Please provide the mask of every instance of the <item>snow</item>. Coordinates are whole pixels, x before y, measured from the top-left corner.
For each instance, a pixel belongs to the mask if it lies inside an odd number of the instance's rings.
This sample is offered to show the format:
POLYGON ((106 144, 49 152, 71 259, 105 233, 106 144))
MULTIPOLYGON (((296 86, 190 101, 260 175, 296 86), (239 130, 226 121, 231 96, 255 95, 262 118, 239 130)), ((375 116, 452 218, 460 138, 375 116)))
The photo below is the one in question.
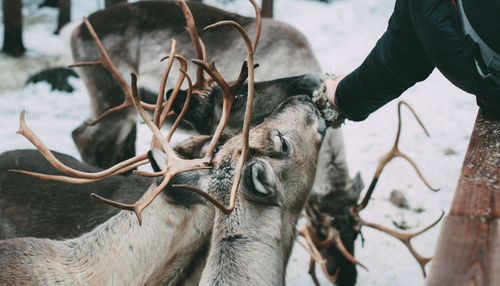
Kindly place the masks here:
MULTIPOLYGON (((405 221, 410 227, 409 232, 416 231, 433 222, 442 212, 449 209, 477 111, 474 97, 461 91, 448 82, 439 72, 435 71, 428 79, 407 91, 401 98, 411 104, 423 121, 432 137, 428 139, 407 110, 403 110, 403 126, 400 149, 414 159, 429 182, 441 191, 435 193, 427 189, 407 162, 397 158, 387 166, 380 179, 376 190, 368 208, 361 213, 363 219, 392 227, 392 221, 399 222, 405 221), (410 203, 410 210, 402 210, 391 205, 388 200, 390 192, 395 189, 403 191, 410 203), (445 151, 450 148, 457 153, 445 156, 445 151), (423 208, 423 213, 415 212, 416 208, 423 208)), ((77 90, 71 94, 51 91, 44 83, 22 86, 27 76, 47 67, 71 64, 71 59, 65 38, 53 35, 56 26, 57 12, 51 8, 35 9, 39 1, 25 1, 23 11, 25 22, 25 44, 28 50, 26 57, 14 60, 0 53, 0 97, 2 101, 0 117, 0 152, 13 149, 32 148, 29 142, 15 133, 18 126, 18 117, 21 110, 27 110, 26 119, 28 124, 50 148, 80 158, 69 134, 89 115, 87 93, 83 82, 75 78, 71 81, 77 90)), ((309 40, 317 58, 321 63, 324 71, 339 74, 348 73, 359 65, 385 30, 394 5, 395 0, 339 0, 328 3, 310 0, 275 0, 275 18, 296 26, 309 40)), ((356 258, 369 268, 369 272, 358 267, 358 285, 421 285, 425 283, 418 265, 407 249, 399 241, 375 230, 363 228, 365 243, 361 247, 361 238, 356 241, 356 258)), ((392 147, 397 126, 396 100, 359 123, 349 122, 343 127, 349 166, 352 175, 360 170, 366 185, 370 180, 379 158, 392 147)), ((287 271, 287 285, 313 285, 307 273, 309 260, 305 251, 296 244, 287 271)), ((432 255, 439 232, 439 225, 413 240, 415 248, 426 257, 432 255)), ((72 16, 76 20, 103 6, 103 1, 73 1, 72 16)), ((246 15, 252 15, 252 8, 246 1, 222 2, 208 0, 209 4, 246 15)), ((139 129, 139 138, 149 138, 149 132, 142 125, 139 129)), ((137 142, 139 150, 147 149, 147 139, 142 139, 137 142)), ((323 285, 329 284, 318 269, 318 276, 323 285)))

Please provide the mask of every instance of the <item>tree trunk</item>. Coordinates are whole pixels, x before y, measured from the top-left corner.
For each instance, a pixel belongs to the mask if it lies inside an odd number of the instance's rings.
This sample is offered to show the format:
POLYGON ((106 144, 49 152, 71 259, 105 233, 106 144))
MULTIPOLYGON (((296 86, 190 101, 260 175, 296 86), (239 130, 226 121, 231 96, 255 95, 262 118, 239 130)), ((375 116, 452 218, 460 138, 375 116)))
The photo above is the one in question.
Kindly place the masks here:
POLYGON ((71 16, 71 0, 58 0, 59 11, 58 20, 58 25, 56 31, 53 33, 58 34, 63 26, 69 22, 70 22, 71 16))
POLYGON ((105 8, 107 8, 113 5, 121 3, 127 3, 127 0, 105 0, 105 8))
POLYGON ((273 1, 275 0, 262 0, 262 17, 273 18, 273 1))
POLYGON ((4 34, 4 43, 2 51, 10 55, 18 57, 23 55, 25 51, 22 38, 22 0, 2 0, 3 9, 4 25, 5 29, 4 34))

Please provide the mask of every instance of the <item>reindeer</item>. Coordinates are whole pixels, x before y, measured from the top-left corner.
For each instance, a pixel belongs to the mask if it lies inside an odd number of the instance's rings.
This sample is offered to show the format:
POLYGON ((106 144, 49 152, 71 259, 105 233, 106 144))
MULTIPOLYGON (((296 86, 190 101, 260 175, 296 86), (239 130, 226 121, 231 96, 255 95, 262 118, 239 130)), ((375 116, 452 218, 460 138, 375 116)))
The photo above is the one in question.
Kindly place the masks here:
MULTIPOLYGON (((143 214, 144 219, 149 222, 141 227, 133 214, 127 211, 122 211, 90 232, 76 238, 61 241, 28 237, 0 241, 0 285, 151 285, 164 284, 175 285, 197 283, 204 262, 203 258, 207 248, 207 240, 212 230, 214 209, 203 201, 186 205, 185 200, 182 205, 172 203, 167 191, 154 201, 143 214)), ((146 196, 157 186, 153 183, 145 194, 146 196)), ((195 183, 191 175, 189 184, 195 183)), ((180 178, 179 183, 189 183, 180 178)))
MULTIPOLYGON (((294 226, 312 185, 319 148, 327 126, 309 96, 292 97, 285 101, 264 122, 250 130, 250 118, 253 96, 253 69, 252 46, 242 27, 233 22, 223 22, 215 25, 234 25, 243 36, 247 49, 248 75, 249 84, 243 133, 229 140, 214 152, 222 132, 216 132, 210 141, 203 157, 189 160, 180 157, 168 143, 186 110, 190 96, 186 100, 185 107, 165 138, 160 129, 171 106, 174 95, 164 104, 161 96, 154 108, 154 116, 151 120, 143 107, 148 105, 141 102, 137 90, 137 78, 133 73, 130 87, 122 85, 123 90, 153 134, 152 148, 159 146, 162 151, 151 150, 153 159, 140 155, 97 173, 82 172, 66 166, 55 157, 26 124, 23 111, 20 118, 20 133, 33 143, 42 154, 54 167, 68 176, 42 174, 21 170, 15 171, 36 177, 73 183, 90 183, 125 172, 150 161, 163 171, 152 173, 136 172, 146 176, 162 176, 159 184, 153 183, 141 199, 133 204, 123 204, 92 194, 96 198, 105 203, 125 210, 91 232, 78 238, 64 241, 28 238, 13 239, 0 242, 0 265, 3 270, 0 279, 1 284, 51 284, 55 283, 74 284, 148 284, 163 283, 179 279, 177 264, 191 260, 206 236, 206 227, 211 217, 206 209, 191 205, 187 220, 180 224, 170 221, 176 211, 163 200, 163 191, 176 177, 187 172, 209 172, 208 193, 196 186, 172 185, 173 188, 192 190, 214 205, 236 224, 252 223, 252 218, 260 215, 264 209, 273 209, 269 212, 283 229, 281 233, 267 233, 262 236, 245 238, 257 249, 240 248, 251 256, 258 250, 263 241, 272 241, 280 234, 283 239, 277 246, 284 252, 277 252, 275 260, 269 265, 283 265, 274 269, 284 278, 285 267, 295 232, 294 226), (124 257, 120 255, 113 256, 115 248, 121 254, 132 258, 123 265, 124 257), (152 225, 139 231, 144 218, 152 225), (140 224, 132 225, 133 215, 128 211, 133 211, 140 224), (190 231, 179 234, 176 230, 185 226, 190 231), (161 155, 165 158, 164 162, 155 158, 161 155), (196 249, 185 249, 193 243, 196 249), (120 265, 118 269, 104 266, 120 265), (295 166, 303 166, 306 170, 299 170, 295 166), (163 242, 168 239, 172 239, 169 244, 163 242), (238 187, 241 195, 237 196, 238 187)), ((123 83, 121 76, 111 62, 90 24, 86 21, 88 28, 101 51, 104 65, 123 83)), ((213 257, 219 257, 225 250, 212 242, 213 247, 208 258, 209 265, 213 265, 213 257)), ((234 281, 243 281, 253 272, 251 268, 244 272, 224 275, 234 277, 234 281)), ((231 225, 225 225, 226 229, 219 229, 217 221, 213 224, 218 237, 225 232, 232 232, 231 225)), ((187 78, 189 85, 188 94, 191 94, 192 84, 186 72, 181 69, 181 78, 187 78)), ((171 50, 170 61, 181 58, 175 55, 175 41, 171 50)), ((273 283, 276 279, 268 274, 262 283, 273 283)), ((205 270, 206 276, 212 272, 214 267, 208 266, 205 270)), ((240 265, 245 260, 244 256, 234 260, 240 265)), ((225 126, 228 117, 221 119, 220 125, 225 126)), ((249 225, 249 232, 254 231, 256 226, 249 225)), ((159 89, 165 88, 166 77, 159 89)), ((166 75, 172 66, 167 64, 166 75)), ((226 96, 225 101, 231 100, 226 96)))

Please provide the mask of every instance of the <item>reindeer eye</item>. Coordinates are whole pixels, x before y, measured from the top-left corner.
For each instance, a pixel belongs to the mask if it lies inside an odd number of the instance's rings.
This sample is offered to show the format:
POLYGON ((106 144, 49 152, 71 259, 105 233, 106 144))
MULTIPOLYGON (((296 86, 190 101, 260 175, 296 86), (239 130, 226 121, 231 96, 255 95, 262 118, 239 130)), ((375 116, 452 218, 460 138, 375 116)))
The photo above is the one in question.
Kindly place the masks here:
POLYGON ((278 152, 274 155, 280 158, 288 156, 290 151, 290 146, 288 140, 278 131, 280 130, 273 130, 271 133, 271 137, 274 143, 275 148, 275 152, 278 152))

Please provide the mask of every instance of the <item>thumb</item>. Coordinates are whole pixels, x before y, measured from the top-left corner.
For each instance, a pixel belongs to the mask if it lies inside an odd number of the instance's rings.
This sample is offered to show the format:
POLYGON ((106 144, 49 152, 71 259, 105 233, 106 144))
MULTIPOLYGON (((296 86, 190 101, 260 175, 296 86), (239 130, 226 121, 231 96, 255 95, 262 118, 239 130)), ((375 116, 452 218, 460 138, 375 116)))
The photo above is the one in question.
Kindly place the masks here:
POLYGON ((335 101, 335 96, 336 90, 340 81, 345 77, 345 75, 341 75, 334 79, 332 78, 328 78, 323 82, 322 87, 326 89, 326 91, 327 97, 331 104, 335 106, 337 108, 334 101, 335 101))

